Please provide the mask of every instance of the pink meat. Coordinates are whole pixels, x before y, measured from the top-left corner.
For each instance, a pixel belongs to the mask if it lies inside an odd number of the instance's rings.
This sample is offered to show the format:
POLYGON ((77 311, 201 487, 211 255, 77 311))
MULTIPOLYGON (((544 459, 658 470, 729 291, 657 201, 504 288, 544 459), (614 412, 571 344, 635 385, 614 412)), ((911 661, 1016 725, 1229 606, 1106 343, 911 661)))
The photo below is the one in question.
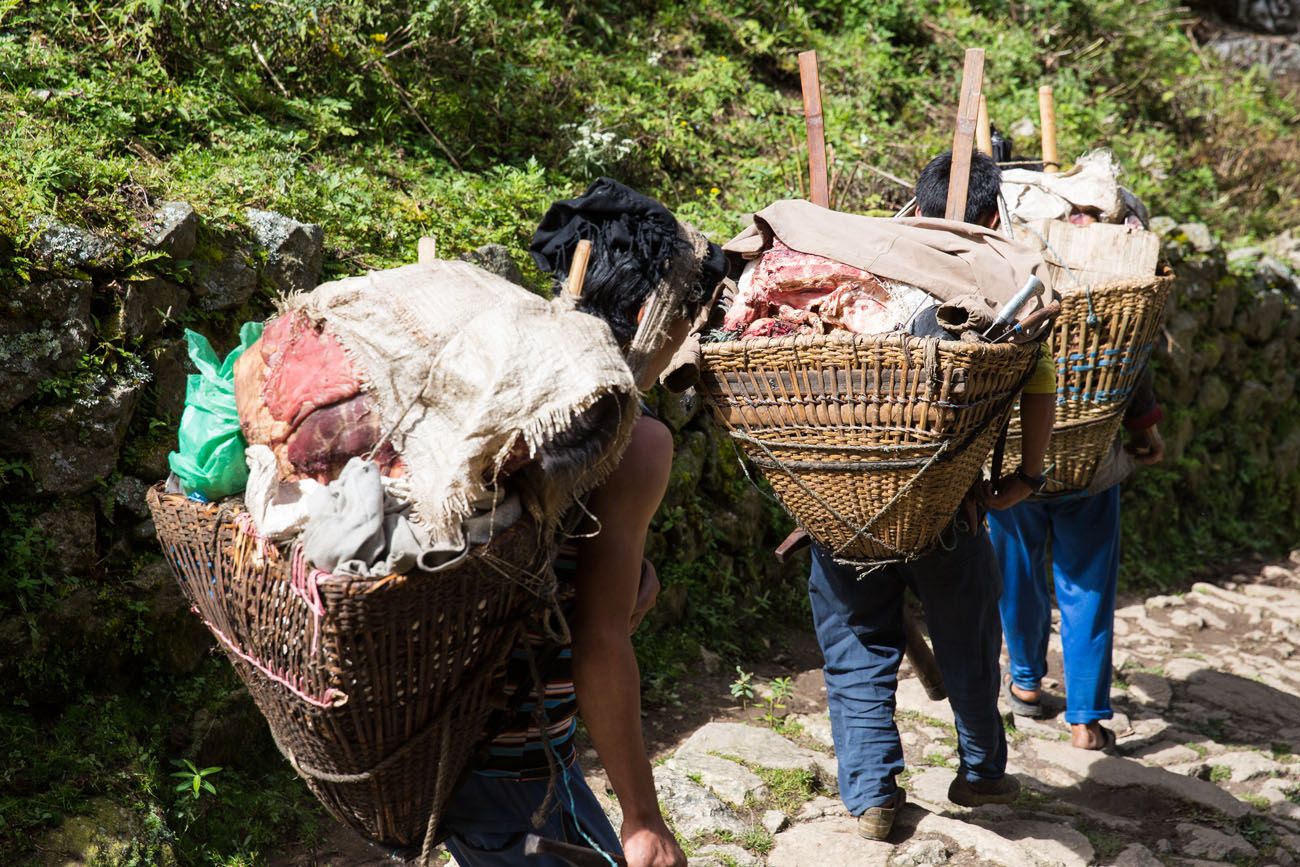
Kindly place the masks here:
MULTIPOLYGON (((359 394, 340 402, 310 411, 287 439, 285 457, 298 474, 328 481, 336 477, 351 457, 368 455, 383 434, 379 415, 368 395, 359 394)), ((389 445, 374 457, 382 468, 395 457, 389 445)))
POLYGON ((335 337, 313 325, 305 315, 299 314, 281 317, 269 324, 264 331, 262 352, 268 368, 263 394, 266 406, 272 417, 289 423, 294 429, 313 410, 349 399, 360 393, 360 383, 346 354, 335 337))

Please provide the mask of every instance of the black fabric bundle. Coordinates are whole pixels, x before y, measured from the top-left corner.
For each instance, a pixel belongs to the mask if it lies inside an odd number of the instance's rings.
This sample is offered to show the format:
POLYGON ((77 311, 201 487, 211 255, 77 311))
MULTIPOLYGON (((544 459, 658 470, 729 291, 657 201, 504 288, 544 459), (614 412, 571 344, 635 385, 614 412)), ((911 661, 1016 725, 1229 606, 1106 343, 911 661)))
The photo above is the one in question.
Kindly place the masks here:
MULTIPOLYGON (((626 344, 635 332, 638 311, 668 271, 675 258, 690 252, 681 236, 676 218, 661 203, 609 178, 599 178, 578 198, 555 202, 543 218, 530 245, 531 256, 542 270, 553 273, 557 288, 567 276, 572 254, 579 240, 592 241, 592 251, 578 308, 607 320, 619 343, 626 344)), ((710 243, 702 264, 700 281, 687 292, 687 304, 698 304, 705 301, 725 272, 725 260, 720 246, 710 243)))

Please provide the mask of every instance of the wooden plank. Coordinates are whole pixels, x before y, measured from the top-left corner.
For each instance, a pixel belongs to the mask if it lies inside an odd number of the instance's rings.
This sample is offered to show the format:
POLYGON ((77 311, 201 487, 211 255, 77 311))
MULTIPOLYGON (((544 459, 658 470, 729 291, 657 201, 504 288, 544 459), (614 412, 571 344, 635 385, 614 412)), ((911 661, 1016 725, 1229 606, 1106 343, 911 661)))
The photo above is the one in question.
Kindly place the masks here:
POLYGON ((1050 85, 1044 85, 1039 87, 1039 98, 1042 150, 1042 157, 1045 173, 1055 173, 1059 171, 1059 162, 1056 133, 1056 116, 1054 103, 1053 90, 1050 85))
POLYGON ((964 219, 969 186, 969 177, 973 144, 977 126, 979 101, 982 88, 985 53, 983 49, 973 48, 966 51, 952 150, 950 178, 945 213, 945 219, 960 221, 964 219))
POLYGON ((820 85, 816 52, 811 50, 798 54, 809 156, 810 202, 825 207, 829 207, 828 171, 820 85))

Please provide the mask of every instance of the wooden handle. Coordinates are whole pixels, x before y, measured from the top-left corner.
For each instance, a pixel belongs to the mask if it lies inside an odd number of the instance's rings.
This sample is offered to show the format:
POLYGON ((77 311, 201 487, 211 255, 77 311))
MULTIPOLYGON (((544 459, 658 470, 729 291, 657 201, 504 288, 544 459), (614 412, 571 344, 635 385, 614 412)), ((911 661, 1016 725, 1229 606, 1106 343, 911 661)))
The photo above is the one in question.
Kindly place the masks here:
POLYGON ((420 264, 428 264, 436 260, 436 239, 430 236, 423 236, 419 238, 417 245, 417 262, 420 264))
POLYGON ((986 97, 982 92, 979 97, 977 127, 977 146, 979 151, 991 157, 993 156, 993 151, 991 137, 991 125, 987 105, 986 97))
POLYGON ((982 89, 985 53, 983 49, 974 48, 966 50, 959 102, 952 151, 949 186, 945 211, 945 219, 960 221, 964 220, 969 187, 969 177, 973 144, 978 118, 979 99, 982 89))
POLYGON ((803 528, 795 528, 774 551, 774 555, 778 562, 783 563, 796 552, 810 545, 812 540, 808 533, 803 528))
POLYGON ((1044 85, 1039 88, 1039 101, 1042 147, 1042 157, 1045 173, 1055 173, 1059 171, 1059 163, 1056 133, 1056 117, 1054 103, 1053 90, 1050 85, 1044 85))
POLYGON ((581 297, 592 246, 589 240, 584 239, 579 241, 574 250, 567 281, 567 291, 575 298, 581 297))
POLYGON ((824 207, 829 207, 828 172, 820 85, 816 52, 811 50, 798 54, 799 62, 809 155, 810 201, 824 207))

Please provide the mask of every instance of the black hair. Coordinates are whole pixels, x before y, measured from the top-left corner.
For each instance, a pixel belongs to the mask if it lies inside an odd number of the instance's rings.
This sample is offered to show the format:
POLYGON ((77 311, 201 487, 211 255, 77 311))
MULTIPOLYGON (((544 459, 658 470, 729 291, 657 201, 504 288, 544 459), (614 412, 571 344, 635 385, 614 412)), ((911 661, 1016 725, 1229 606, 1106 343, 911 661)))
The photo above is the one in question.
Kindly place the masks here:
MULTIPOLYGON (((662 204, 615 181, 601 177, 581 197, 554 203, 542 220, 529 251, 542 270, 552 272, 557 290, 562 285, 578 240, 592 240, 592 249, 578 308, 606 321, 620 344, 627 344, 636 333, 638 312, 667 273, 676 258, 690 253, 688 242, 679 235, 677 220, 662 204)), ((700 280, 687 292, 683 316, 693 318, 723 275, 725 264, 720 247, 710 243, 703 258, 700 280)))
MULTIPOLYGON (((970 176, 964 221, 970 223, 985 225, 999 212, 999 198, 1002 172, 993 158, 979 151, 972 151, 970 176)), ((945 213, 952 161, 952 151, 945 151, 934 158, 921 170, 915 190, 918 213, 924 217, 943 217, 945 213)))

